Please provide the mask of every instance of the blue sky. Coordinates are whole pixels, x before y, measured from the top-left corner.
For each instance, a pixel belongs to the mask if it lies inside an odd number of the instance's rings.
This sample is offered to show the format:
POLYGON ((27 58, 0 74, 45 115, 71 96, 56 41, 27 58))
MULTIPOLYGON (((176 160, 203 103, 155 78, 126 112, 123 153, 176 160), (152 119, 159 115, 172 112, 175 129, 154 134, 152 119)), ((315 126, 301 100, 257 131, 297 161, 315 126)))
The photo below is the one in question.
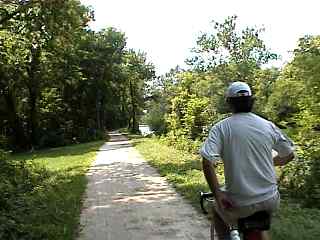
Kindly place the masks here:
POLYGON ((237 15, 240 27, 251 26, 262 27, 266 29, 263 37, 268 47, 277 53, 283 55, 281 60, 272 64, 279 66, 290 59, 290 53, 296 46, 299 38, 307 34, 316 35, 320 34, 319 19, 320 1, 314 0, 248 0, 137 0, 80 0, 83 4, 92 6, 95 11, 96 22, 91 23, 91 27, 96 30, 108 27, 114 27, 126 33, 128 48, 139 49, 147 53, 148 60, 156 66, 157 74, 163 74, 177 65, 184 66, 184 61, 190 54, 190 48, 195 47, 197 37, 202 32, 209 32, 211 20, 221 21, 228 16, 237 15))

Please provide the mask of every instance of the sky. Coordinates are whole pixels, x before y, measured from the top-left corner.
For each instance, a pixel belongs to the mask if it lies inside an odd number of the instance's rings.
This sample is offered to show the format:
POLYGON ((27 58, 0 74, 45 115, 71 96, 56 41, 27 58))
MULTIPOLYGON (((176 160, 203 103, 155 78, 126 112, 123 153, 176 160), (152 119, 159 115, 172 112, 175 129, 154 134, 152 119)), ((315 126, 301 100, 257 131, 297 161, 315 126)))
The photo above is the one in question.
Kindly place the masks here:
POLYGON ((238 15, 239 28, 249 27, 265 27, 263 38, 268 48, 282 56, 281 60, 271 64, 278 67, 290 60, 292 50, 297 46, 297 40, 305 35, 320 35, 320 16, 319 12, 320 6, 320 0, 214 0, 80 0, 83 4, 92 6, 95 12, 95 21, 90 24, 91 28, 98 31, 103 28, 114 27, 125 33, 127 40, 127 47, 146 52, 148 61, 154 64, 158 75, 163 74, 178 65, 185 67, 184 60, 191 56, 191 49, 196 46, 196 41, 201 32, 210 32, 210 22, 213 20, 222 22, 227 16, 238 15))

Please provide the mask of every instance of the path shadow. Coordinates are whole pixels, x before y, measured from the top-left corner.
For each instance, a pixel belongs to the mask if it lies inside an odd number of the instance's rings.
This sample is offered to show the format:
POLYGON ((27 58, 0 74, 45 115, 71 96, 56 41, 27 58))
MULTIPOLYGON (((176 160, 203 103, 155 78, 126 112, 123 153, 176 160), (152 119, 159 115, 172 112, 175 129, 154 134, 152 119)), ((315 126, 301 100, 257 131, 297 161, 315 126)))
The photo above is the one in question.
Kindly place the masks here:
MULTIPOLYGON (((98 164, 91 168, 88 173, 89 177, 94 175, 95 177, 91 179, 90 184, 99 189, 99 186, 107 183, 112 185, 120 182, 125 186, 130 186, 129 189, 134 190, 126 192, 120 189, 118 189, 112 192, 99 192, 96 194, 108 195, 107 198, 111 198, 113 203, 117 203, 117 205, 137 203, 135 204, 143 203, 143 204, 155 202, 172 202, 177 201, 177 195, 173 189, 168 187, 169 186, 161 177, 157 175, 156 171, 146 163, 138 163, 138 164, 118 162, 114 162, 109 164, 98 164)), ((146 204, 145 207, 149 208, 146 204)))
POLYGON ((117 150, 119 149, 132 147, 132 145, 128 143, 120 143, 122 144, 106 145, 105 145, 99 149, 99 152, 109 151, 113 150, 117 150))

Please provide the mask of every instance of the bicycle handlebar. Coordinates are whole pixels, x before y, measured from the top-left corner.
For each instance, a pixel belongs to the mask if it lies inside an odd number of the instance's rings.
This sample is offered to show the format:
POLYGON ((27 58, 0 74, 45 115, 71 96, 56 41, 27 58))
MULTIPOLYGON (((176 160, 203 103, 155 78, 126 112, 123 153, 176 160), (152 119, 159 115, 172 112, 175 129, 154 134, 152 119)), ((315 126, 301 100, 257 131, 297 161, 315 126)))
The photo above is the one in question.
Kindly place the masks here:
POLYGON ((202 210, 204 214, 208 214, 208 213, 204 207, 203 203, 205 199, 211 198, 215 197, 214 196, 212 192, 200 192, 200 205, 202 210))

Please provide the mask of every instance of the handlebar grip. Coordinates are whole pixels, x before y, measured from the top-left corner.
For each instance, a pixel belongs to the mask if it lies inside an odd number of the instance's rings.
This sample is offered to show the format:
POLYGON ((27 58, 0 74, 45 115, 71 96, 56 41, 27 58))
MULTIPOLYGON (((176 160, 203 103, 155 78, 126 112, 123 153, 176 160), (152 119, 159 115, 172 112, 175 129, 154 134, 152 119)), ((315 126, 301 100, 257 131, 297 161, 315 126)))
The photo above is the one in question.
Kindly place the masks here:
POLYGON ((204 207, 203 202, 205 201, 203 200, 214 196, 213 193, 209 192, 205 193, 204 192, 200 192, 200 205, 202 210, 204 214, 208 214, 208 213, 204 207))

